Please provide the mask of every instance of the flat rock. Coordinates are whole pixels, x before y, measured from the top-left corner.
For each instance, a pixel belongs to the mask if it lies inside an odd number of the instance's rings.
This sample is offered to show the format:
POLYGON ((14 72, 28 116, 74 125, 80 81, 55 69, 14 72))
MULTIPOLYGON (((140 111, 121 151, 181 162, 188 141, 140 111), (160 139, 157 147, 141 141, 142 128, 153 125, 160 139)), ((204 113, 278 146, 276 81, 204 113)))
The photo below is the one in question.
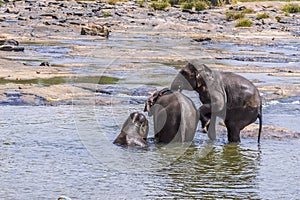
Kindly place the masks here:
MULTIPOLYGON (((280 127, 265 125, 263 125, 261 136, 262 139, 273 139, 277 140, 288 139, 300 138, 300 132, 280 127)), ((243 130, 241 131, 241 135, 245 137, 257 137, 258 135, 258 125, 256 124, 252 124, 248 126, 243 130)))

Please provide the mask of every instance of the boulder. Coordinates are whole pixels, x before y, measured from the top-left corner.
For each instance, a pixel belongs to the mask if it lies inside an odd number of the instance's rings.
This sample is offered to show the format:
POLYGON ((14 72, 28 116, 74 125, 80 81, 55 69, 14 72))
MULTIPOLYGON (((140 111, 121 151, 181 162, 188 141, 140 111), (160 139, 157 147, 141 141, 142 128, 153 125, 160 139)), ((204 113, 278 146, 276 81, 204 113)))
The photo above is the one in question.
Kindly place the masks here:
POLYGON ((85 35, 100 36, 107 38, 108 38, 109 32, 108 28, 106 26, 96 25, 88 25, 90 26, 86 26, 82 27, 81 31, 81 35, 85 35))

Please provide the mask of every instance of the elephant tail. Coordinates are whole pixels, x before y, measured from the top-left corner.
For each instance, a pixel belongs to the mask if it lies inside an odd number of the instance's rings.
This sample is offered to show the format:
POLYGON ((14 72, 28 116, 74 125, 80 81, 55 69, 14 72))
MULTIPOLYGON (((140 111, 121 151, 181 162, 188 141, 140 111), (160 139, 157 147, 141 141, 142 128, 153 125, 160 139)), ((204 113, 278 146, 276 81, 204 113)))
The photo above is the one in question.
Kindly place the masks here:
POLYGON ((259 128, 258 139, 258 143, 260 143, 260 140, 262 128, 262 104, 260 107, 260 111, 258 115, 259 123, 259 128))

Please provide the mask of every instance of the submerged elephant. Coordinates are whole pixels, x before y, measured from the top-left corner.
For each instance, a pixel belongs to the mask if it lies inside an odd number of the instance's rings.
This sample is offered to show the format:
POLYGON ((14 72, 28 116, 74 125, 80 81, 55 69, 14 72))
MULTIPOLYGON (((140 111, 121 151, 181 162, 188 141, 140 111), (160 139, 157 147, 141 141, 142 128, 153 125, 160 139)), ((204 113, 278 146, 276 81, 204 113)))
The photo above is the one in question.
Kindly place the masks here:
POLYGON ((137 146, 146 147, 147 145, 146 139, 147 139, 149 129, 148 122, 148 121, 144 115, 138 112, 134 112, 130 114, 130 115, 124 123, 121 132, 116 139, 115 139, 113 143, 117 145, 128 146, 137 146))
POLYGON ((178 142, 189 142, 193 140, 199 119, 197 110, 193 102, 189 98, 182 94, 178 92, 174 92, 168 89, 169 88, 165 88, 152 94, 146 102, 144 111, 148 113, 149 117, 153 115, 154 125, 155 139, 159 142, 163 143, 178 142))
POLYGON ((260 137, 262 126, 262 104, 260 95, 258 90, 250 81, 239 75, 228 72, 215 71, 210 69, 205 65, 195 61, 187 64, 184 68, 180 70, 178 75, 175 78, 171 85, 172 90, 184 89, 187 90, 195 90, 199 95, 200 100, 203 104, 200 108, 200 120, 202 124, 202 128, 206 130, 208 126, 208 135, 210 139, 215 140, 216 138, 216 133, 215 129, 217 116, 223 118, 228 134, 228 142, 240 142, 240 132, 243 128, 259 119, 259 127, 258 142, 260 142, 260 137))

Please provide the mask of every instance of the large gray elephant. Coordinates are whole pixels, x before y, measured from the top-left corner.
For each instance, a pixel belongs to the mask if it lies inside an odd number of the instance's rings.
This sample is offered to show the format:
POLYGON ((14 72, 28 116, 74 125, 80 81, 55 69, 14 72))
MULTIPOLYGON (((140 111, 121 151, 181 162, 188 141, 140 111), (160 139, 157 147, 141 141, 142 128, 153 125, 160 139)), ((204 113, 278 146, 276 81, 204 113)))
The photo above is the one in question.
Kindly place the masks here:
POLYGON ((158 142, 162 143, 179 142, 189 142, 193 140, 196 130, 199 119, 198 112, 193 102, 189 98, 182 94, 178 92, 174 92, 168 89, 169 88, 165 88, 152 94, 146 102, 144 111, 148 113, 149 117, 153 115, 154 125, 155 138, 158 142))
POLYGON ((137 146, 146 147, 147 145, 146 139, 147 139, 149 128, 148 121, 145 116, 141 113, 137 112, 134 112, 130 114, 130 115, 124 123, 121 132, 114 141, 113 143, 117 145, 126 146, 137 146))
POLYGON ((240 142, 240 132, 243 128, 259 119, 259 127, 258 142, 260 142, 260 138, 262 126, 262 101, 258 90, 250 81, 243 77, 234 73, 217 71, 209 69, 207 66, 196 61, 188 63, 183 69, 181 69, 171 85, 171 90, 195 90, 199 95, 200 100, 203 104, 200 108, 200 120, 204 131, 208 129, 208 135, 210 139, 215 140, 216 138, 216 116, 221 117, 224 121, 228 134, 228 142, 240 142))

